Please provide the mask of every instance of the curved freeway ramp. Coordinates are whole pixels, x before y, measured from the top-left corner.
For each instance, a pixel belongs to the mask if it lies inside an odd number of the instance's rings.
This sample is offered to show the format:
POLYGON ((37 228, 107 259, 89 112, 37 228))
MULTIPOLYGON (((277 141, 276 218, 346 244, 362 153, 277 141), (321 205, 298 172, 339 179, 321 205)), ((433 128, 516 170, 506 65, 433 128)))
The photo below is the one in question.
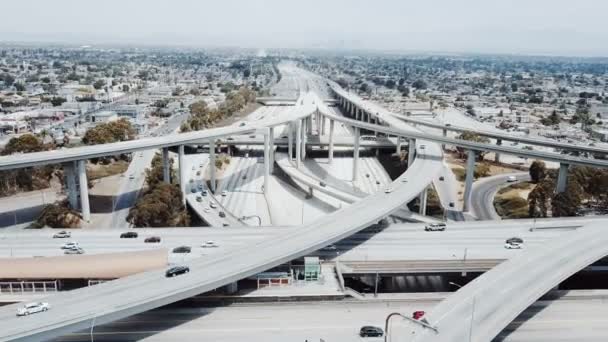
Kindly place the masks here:
POLYGON ((494 338, 523 311, 551 289, 575 273, 608 254, 608 230, 606 230, 605 223, 597 222, 571 232, 567 232, 543 244, 530 249, 488 271, 443 301, 426 316, 429 325, 435 327, 437 331, 408 323, 412 326, 411 334, 406 337, 409 341, 456 342, 466 341, 485 342, 490 341, 494 338))

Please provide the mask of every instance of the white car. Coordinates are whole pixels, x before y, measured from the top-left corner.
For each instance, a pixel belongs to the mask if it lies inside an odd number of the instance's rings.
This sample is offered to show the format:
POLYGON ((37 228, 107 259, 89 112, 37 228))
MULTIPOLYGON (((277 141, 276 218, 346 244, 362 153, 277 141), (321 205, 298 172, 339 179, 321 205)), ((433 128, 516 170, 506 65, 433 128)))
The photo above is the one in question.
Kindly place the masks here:
POLYGON ((514 176, 508 176, 507 181, 508 182, 516 182, 517 180, 518 179, 514 176))
POLYGON ((17 316, 25 316, 36 313, 41 312, 47 311, 50 307, 49 303, 43 302, 35 302, 26 304, 22 307, 17 309, 17 316))
POLYGON ((523 244, 512 242, 506 242, 504 246, 505 249, 522 249, 523 245, 523 244))
POLYGON ((133 180, 134 178, 135 180, 135 174, 130 174, 129 179, 133 180))
POLYGON ((205 241, 201 246, 201 247, 206 248, 215 248, 220 246, 214 241, 210 240, 209 241, 205 241))
POLYGON ((227 196, 227 191, 225 190, 221 192, 221 196, 225 196, 223 197, 227 196))
POLYGON ((447 227, 448 226, 444 223, 433 223, 425 226, 425 231, 445 231, 447 227))
POLYGON ((210 205, 211 208, 213 209, 217 208, 217 205, 213 202, 211 202, 210 205))
POLYGON ((53 237, 54 238, 69 238, 71 237, 71 233, 66 231, 61 231, 59 232, 54 234, 53 237))
POLYGON ((77 247, 73 248, 64 250, 64 254, 68 255, 77 254, 83 254, 85 253, 83 249, 80 247, 77 247))
POLYGON ((79 242, 75 242, 71 241, 73 242, 68 242, 62 245, 61 248, 62 249, 75 249, 80 247, 78 243, 79 242))
POLYGON ((392 192, 392 188, 387 188, 384 190, 386 191, 384 192, 388 194, 392 192))

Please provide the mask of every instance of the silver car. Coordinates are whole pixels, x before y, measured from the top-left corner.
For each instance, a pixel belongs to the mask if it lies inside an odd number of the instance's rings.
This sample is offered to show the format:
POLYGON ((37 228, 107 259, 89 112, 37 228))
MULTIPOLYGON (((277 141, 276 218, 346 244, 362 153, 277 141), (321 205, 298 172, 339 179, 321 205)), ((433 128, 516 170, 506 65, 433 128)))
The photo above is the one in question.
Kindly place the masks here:
POLYGON ((17 309, 17 316, 26 316, 32 314, 46 311, 50 309, 50 305, 48 303, 44 302, 35 302, 26 304, 22 307, 17 309))

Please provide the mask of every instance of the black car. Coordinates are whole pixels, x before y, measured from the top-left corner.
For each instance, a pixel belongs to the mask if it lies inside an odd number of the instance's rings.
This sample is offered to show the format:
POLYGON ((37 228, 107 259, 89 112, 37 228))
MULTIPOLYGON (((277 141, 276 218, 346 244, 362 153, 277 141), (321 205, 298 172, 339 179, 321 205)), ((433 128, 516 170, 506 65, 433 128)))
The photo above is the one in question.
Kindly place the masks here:
POLYGON ((222 211, 219 212, 219 217, 224 218, 226 217, 226 214, 222 211))
POLYGON ((320 181, 319 185, 322 187, 326 187, 326 183, 322 181, 320 181))
POLYGON ((161 242, 161 238, 157 236, 151 236, 153 237, 149 237, 144 240, 145 243, 159 243, 161 242))
POLYGON ((178 275, 184 274, 190 272, 189 267, 185 266, 176 266, 168 269, 165 274, 167 278, 168 277, 174 277, 178 275))
POLYGON ((522 238, 517 237, 513 237, 506 240, 506 243, 513 244, 522 244, 524 242, 522 238))
POLYGON ((381 328, 372 326, 363 326, 360 330, 359 336, 364 337, 382 337, 383 335, 383 331, 381 328))
POLYGON ((191 251, 191 247, 187 246, 179 246, 181 247, 176 247, 171 251, 174 253, 190 253, 191 251))
POLYGON ((125 232, 120 235, 120 238, 136 238, 138 237, 138 233, 136 232, 125 232))

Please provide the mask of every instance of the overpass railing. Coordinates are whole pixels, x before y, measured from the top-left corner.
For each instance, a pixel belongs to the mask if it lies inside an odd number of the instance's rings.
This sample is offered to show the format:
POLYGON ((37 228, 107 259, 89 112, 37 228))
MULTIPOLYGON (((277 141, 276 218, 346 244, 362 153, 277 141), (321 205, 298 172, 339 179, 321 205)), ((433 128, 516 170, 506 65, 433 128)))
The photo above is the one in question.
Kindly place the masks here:
POLYGON ((4 282, 0 282, 0 295, 11 294, 22 294, 39 293, 56 292, 59 290, 58 281, 26 281, 4 282))

